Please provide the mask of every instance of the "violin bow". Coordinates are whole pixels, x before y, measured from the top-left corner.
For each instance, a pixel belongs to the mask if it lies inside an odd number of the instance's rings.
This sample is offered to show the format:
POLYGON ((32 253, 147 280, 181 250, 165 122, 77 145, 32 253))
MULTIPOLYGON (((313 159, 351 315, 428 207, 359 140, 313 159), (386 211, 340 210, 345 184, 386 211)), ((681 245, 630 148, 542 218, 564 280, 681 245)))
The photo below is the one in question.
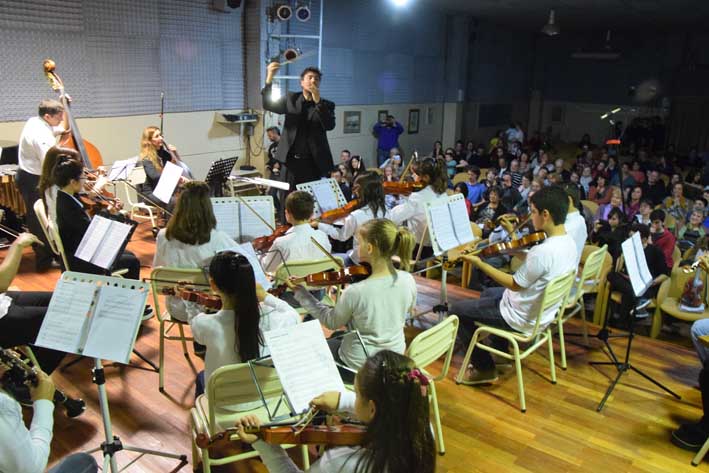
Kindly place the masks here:
POLYGON ((235 193, 235 197, 244 205, 259 219, 274 233, 275 229, 270 223, 266 221, 266 219, 256 212, 254 208, 250 206, 246 200, 239 194, 235 193))
POLYGON ((339 267, 339 268, 344 269, 344 264, 337 259, 327 250, 313 237, 311 235, 311 240, 314 245, 321 251, 339 267))
POLYGON ((418 159, 418 152, 414 150, 412 157, 407 164, 402 173, 400 177, 399 182, 404 182, 405 177, 411 166, 414 161, 418 159))

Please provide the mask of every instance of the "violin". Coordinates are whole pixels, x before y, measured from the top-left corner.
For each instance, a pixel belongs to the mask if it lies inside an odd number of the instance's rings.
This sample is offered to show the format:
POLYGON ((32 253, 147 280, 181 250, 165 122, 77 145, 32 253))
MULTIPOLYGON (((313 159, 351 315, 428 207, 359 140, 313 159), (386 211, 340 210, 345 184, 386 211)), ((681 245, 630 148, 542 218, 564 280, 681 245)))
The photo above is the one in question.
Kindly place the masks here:
POLYGON ((386 181, 382 183, 385 195, 408 195, 413 192, 417 192, 424 189, 426 185, 420 182, 394 182, 386 181))
MULTIPOLYGON (((300 278, 296 278, 295 282, 299 283, 304 282, 306 286, 313 287, 324 287, 351 284, 366 279, 371 273, 371 266, 365 262, 364 264, 352 266, 338 270, 329 270, 311 274, 300 278)), ((287 288, 287 284, 282 284, 267 291, 278 298, 287 288)))
POLYGON ((259 252, 264 252, 269 251, 271 247, 276 238, 283 236, 291 227, 290 224, 281 225, 274 229, 273 234, 256 238, 251 242, 254 249, 259 252))
POLYGON ((191 288, 179 287, 173 288, 163 288, 161 292, 167 295, 173 295, 187 301, 196 303, 207 308, 217 310, 221 309, 222 303, 221 298, 217 295, 203 291, 199 291, 191 288))
MULTIPOLYGON (((262 426, 258 428, 246 428, 245 432, 257 435, 268 444, 296 444, 300 445, 309 444, 336 446, 353 446, 362 445, 365 439, 366 431, 366 426, 349 424, 332 426, 320 425, 310 425, 303 428, 297 428, 293 426, 262 426)), ((227 445, 238 439, 236 428, 229 428, 210 437, 205 433, 196 434, 195 444, 201 448, 207 448, 227 445), (235 440, 231 438, 236 436, 235 440)))
POLYGON ((319 221, 326 223, 331 223, 346 217, 351 213, 356 210, 360 208, 363 204, 357 199, 353 199, 344 206, 339 208, 327 211, 322 213, 319 219, 319 221))
POLYGON ((480 255, 483 257, 490 257, 510 254, 536 245, 544 241, 547 237, 546 233, 542 231, 537 231, 515 240, 505 241, 489 245, 483 248, 479 248, 468 250, 461 252, 460 256, 473 255, 480 255))

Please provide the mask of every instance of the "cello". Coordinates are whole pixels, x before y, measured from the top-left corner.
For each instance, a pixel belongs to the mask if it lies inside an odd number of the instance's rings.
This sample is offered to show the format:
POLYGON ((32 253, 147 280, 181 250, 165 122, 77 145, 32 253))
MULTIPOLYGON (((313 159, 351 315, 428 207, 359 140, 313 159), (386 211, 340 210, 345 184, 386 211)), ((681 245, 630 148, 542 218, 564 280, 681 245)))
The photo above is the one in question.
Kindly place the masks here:
POLYGON ((77 125, 71 113, 70 103, 65 92, 63 81, 56 73, 56 65, 54 61, 50 59, 45 59, 43 63, 44 72, 53 90, 60 93, 60 99, 63 105, 69 127, 69 131, 60 141, 57 145, 76 150, 79 154, 84 165, 88 169, 95 169, 103 165, 103 160, 100 152, 96 146, 82 138, 77 125))

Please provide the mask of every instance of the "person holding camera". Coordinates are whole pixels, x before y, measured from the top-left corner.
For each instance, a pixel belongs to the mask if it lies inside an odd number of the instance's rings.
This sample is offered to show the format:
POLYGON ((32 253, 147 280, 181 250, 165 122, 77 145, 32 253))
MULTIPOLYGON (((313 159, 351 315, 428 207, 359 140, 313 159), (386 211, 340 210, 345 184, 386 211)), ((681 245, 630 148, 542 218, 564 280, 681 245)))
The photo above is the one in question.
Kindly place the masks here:
POLYGON ((373 128, 373 133, 378 140, 377 161, 378 166, 381 166, 388 157, 392 148, 399 148, 398 138, 404 131, 403 126, 391 115, 387 115, 386 120, 377 122, 373 128))

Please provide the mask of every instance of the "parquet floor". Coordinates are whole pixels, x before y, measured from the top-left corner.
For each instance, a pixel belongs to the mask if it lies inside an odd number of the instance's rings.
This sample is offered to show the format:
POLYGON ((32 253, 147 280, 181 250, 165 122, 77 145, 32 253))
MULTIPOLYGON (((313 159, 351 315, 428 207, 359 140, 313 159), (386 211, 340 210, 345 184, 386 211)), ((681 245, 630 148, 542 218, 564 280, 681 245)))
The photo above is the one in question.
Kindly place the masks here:
MULTIPOLYGON (((484 472, 659 472, 709 471, 707 464, 694 468, 690 466, 691 453, 675 448, 669 441, 669 433, 680 421, 697 419, 701 414, 700 395, 695 387, 699 366, 692 349, 679 344, 637 337, 632 354, 637 366, 678 392, 683 398, 678 402, 635 374, 624 377, 602 413, 597 413, 595 408, 615 371, 611 368, 596 368, 587 364, 591 360, 605 360, 597 340, 592 340, 590 349, 572 343, 569 348, 569 367, 567 371, 557 370, 558 385, 550 384, 548 364, 543 355, 533 354, 523 365, 528 408, 526 415, 519 412, 514 375, 505 375, 493 386, 477 388, 456 385, 453 380, 463 355, 457 354, 447 379, 437 384, 447 454, 438 458, 438 471, 443 473, 484 472)), ((190 455, 187 412, 193 401, 194 373, 183 356, 178 343, 168 341, 166 356, 166 394, 159 394, 157 373, 144 369, 145 364, 138 361, 135 367, 106 367, 107 386, 114 431, 127 444, 190 455)), ((70 453, 95 447, 104 439, 95 386, 91 385, 90 360, 84 360, 64 371, 55 373, 54 380, 65 390, 86 400, 89 409, 82 417, 71 421, 58 411, 55 417, 55 432, 50 463, 70 453)), ((40 275, 30 272, 33 257, 28 254, 14 283, 23 290, 51 290, 59 276, 57 270, 40 275)), ((143 261, 143 276, 148 276, 154 245, 146 226, 141 225, 129 247, 143 261)), ((142 327, 136 348, 153 361, 158 357, 158 326, 154 318, 142 327)), ((177 461, 145 457, 128 468, 132 472, 172 472, 177 461)), ((425 311, 438 301, 438 283, 422 280, 419 286, 419 307, 425 311)), ((449 298, 453 300, 471 295, 449 284, 449 298)), ((237 471, 265 471, 255 461, 237 471)), ((125 465, 135 454, 119 453, 119 464, 125 465)), ((200 370, 203 361, 192 357, 200 370)), ((179 471, 190 471, 190 464, 179 471)), ((625 342, 616 342, 621 350, 625 342)))

